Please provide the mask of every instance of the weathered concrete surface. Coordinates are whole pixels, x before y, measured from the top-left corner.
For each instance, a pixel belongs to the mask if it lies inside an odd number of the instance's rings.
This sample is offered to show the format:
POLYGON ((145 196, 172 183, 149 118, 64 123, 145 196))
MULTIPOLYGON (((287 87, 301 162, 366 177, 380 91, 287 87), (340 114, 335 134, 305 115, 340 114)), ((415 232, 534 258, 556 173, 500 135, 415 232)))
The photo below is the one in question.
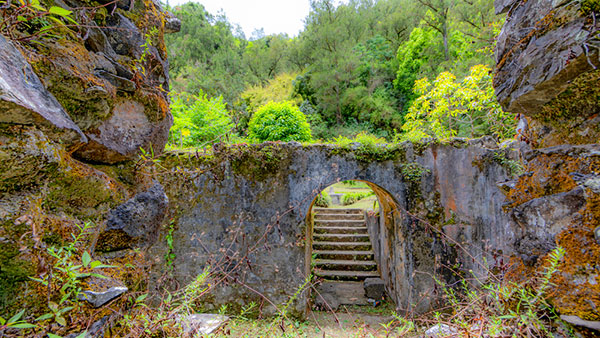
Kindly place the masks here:
MULTIPOLYGON (((217 148, 212 157, 193 154, 169 154, 161 162, 171 170, 160 175, 177 219, 173 236, 174 276, 181 283, 186 283, 209 266, 226 276, 230 284, 215 289, 211 303, 216 307, 224 303, 243 304, 251 300, 263 302, 258 294, 264 295, 277 305, 284 304, 302 285, 307 275, 304 237, 306 233, 305 217, 317 192, 340 180, 357 179, 367 181, 373 186, 385 212, 381 235, 381 268, 387 291, 403 310, 426 311, 436 303, 434 275, 449 282, 454 277, 442 266, 457 257, 449 241, 440 229, 447 221, 461 224, 470 233, 469 258, 462 261, 465 268, 483 272, 483 256, 493 265, 491 249, 510 248, 509 242, 512 237, 508 217, 500 212, 504 197, 494 184, 509 179, 506 170, 494 157, 495 153, 506 153, 489 140, 459 141, 449 144, 404 144, 394 147, 367 150, 363 148, 341 149, 335 146, 319 145, 304 147, 297 143, 217 148)), ((291 314, 301 316, 306 302, 305 294, 301 293, 289 310, 291 314)), ((158 260, 166 255, 167 248, 161 243, 154 248, 157 259, 156 274, 167 268, 158 260)), ((273 313, 276 309, 264 302, 263 312, 273 313)))

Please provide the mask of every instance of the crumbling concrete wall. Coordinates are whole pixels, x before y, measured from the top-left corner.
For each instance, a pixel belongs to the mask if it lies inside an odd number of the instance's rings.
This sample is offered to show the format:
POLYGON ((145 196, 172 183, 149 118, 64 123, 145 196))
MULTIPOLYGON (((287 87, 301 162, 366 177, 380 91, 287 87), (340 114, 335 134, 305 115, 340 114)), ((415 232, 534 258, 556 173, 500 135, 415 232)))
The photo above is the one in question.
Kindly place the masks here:
MULTIPOLYGON (((500 148, 488 138, 474 141, 456 140, 447 144, 432 143, 391 145, 368 149, 364 145, 346 149, 331 145, 302 146, 296 143, 271 143, 217 148, 212 155, 181 153, 168 155, 160 161, 167 171, 157 174, 170 199, 173 218, 173 248, 169 249, 162 242, 155 246, 157 261, 171 250, 176 257, 171 267, 175 278, 181 284, 188 282, 209 266, 225 276, 229 284, 215 289, 209 307, 227 303, 244 304, 252 300, 264 304, 263 311, 271 314, 275 309, 261 298, 265 296, 277 305, 284 304, 303 284, 307 277, 305 252, 306 216, 317 193, 334 183, 344 180, 355 179, 366 181, 373 187, 382 205, 382 212, 389 218, 381 235, 381 266, 390 294, 402 309, 424 311, 432 307, 439 298, 433 276, 446 280, 455 278, 446 267, 461 258, 465 270, 473 269, 483 274, 486 268, 476 265, 493 256, 492 251, 510 247, 511 235, 507 217, 500 211, 504 198, 495 182, 508 180, 507 166, 498 158, 508 161, 513 151, 500 148), (467 253, 457 256, 456 243, 465 247, 467 253)), ((301 316, 305 308, 306 297, 303 292, 294 304, 292 313, 301 316)), ((164 261, 158 261, 156 267, 157 275, 167 270, 164 261)), ((494 259, 488 259, 488 264, 494 264, 494 259)))

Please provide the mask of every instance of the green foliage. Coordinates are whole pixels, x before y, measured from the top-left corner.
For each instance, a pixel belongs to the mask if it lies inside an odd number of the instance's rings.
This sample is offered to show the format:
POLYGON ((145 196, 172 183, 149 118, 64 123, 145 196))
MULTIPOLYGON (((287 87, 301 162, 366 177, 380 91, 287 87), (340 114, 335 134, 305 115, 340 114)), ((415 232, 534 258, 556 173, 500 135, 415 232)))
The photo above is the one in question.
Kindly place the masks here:
POLYGON ((270 102, 258 109, 250 121, 249 126, 249 137, 260 142, 267 141, 297 141, 302 142, 309 141, 311 137, 310 127, 306 120, 306 116, 293 103, 288 101, 282 102, 270 102))
POLYGON ((401 168, 401 172, 403 177, 406 181, 413 182, 417 183, 420 182, 423 175, 429 173, 429 170, 424 168, 418 163, 413 162, 411 163, 403 164, 401 168))
POLYGON ((172 96, 171 110, 174 120, 173 126, 170 131, 169 140, 172 144, 183 146, 199 146, 205 143, 213 143, 231 132, 233 128, 233 124, 225 103, 222 97, 210 98, 205 94, 201 92, 196 96, 185 93, 176 94, 172 96))
POLYGON ((321 193, 317 195, 315 202, 315 205, 319 207, 323 207, 326 208, 330 206, 332 202, 332 200, 328 193, 326 191, 322 191, 321 193))
POLYGON ((429 137, 444 139, 457 136, 464 137, 478 137, 484 135, 494 135, 502 140, 514 136, 515 120, 512 114, 503 112, 496 100, 492 84, 491 70, 482 64, 472 67, 470 74, 462 82, 457 82, 455 76, 448 72, 442 72, 432 84, 427 78, 416 81, 415 90, 420 96, 413 102, 406 117, 406 122, 402 128, 405 133, 402 138, 414 141, 429 137))
POLYGON ((517 161, 507 158, 506 153, 501 151, 496 151, 493 155, 493 159, 507 170, 510 176, 517 177, 523 174, 525 169, 523 164, 517 161))
POLYGON ((301 98, 294 90, 294 80, 298 77, 298 73, 282 73, 267 82, 264 86, 258 85, 250 86, 240 95, 241 101, 235 104, 244 109, 235 116, 238 131, 243 132, 248 126, 249 121, 253 114, 262 106, 270 102, 290 101, 297 105, 302 103, 301 98))
POLYGON ((479 64, 490 65, 494 62, 491 51, 494 45, 494 37, 502 23, 502 17, 494 15, 493 2, 482 0, 456 2, 448 0, 359 0, 341 3, 331 0, 311 1, 311 8, 303 31, 295 39, 279 34, 266 36, 259 30, 249 40, 223 15, 210 15, 200 4, 187 3, 172 10, 182 21, 182 31, 166 37, 171 63, 172 85, 175 90, 193 92, 201 90, 210 97, 222 97, 228 105, 240 135, 246 134, 249 120, 258 107, 270 101, 293 100, 307 116, 314 138, 329 139, 339 135, 349 137, 364 131, 390 139, 400 130, 405 122, 404 118, 413 100, 420 95, 413 90, 416 79, 426 76, 432 78, 445 71, 451 72, 459 78, 464 77, 472 66, 479 64), (294 92, 290 95, 288 74, 299 74, 293 82, 294 92))
POLYGON ((546 298, 552 288, 551 277, 558 272, 558 267, 565 253, 563 248, 557 247, 548 254, 543 272, 521 283, 494 281, 477 288, 469 285, 464 279, 460 288, 454 289, 441 284, 447 300, 455 311, 452 315, 439 314, 438 321, 444 321, 449 325, 462 330, 472 330, 472 319, 474 315, 482 319, 476 332, 487 332, 490 336, 499 337, 552 337, 553 321, 560 319, 546 298))
POLYGON ((387 145, 387 143, 385 139, 377 137, 368 133, 362 132, 357 135, 352 139, 347 137, 341 136, 334 138, 334 143, 341 149, 352 150, 358 160, 362 162, 384 161, 392 159, 397 156, 396 147, 387 145))
POLYGON ((374 195, 374 191, 370 191, 368 192, 353 192, 345 193, 343 197, 342 198, 342 204, 344 205, 348 205, 353 204, 361 200, 370 196, 374 195))
POLYGON ((28 323, 24 320, 20 319, 24 316, 25 309, 24 309, 8 319, 4 319, 3 317, 0 317, 0 334, 3 334, 6 329, 23 329, 34 328, 37 326, 32 324, 28 323))
POLYGON ((414 84, 420 74, 422 76, 422 67, 432 56, 430 51, 433 47, 435 43, 434 36, 434 32, 430 29, 421 28, 417 27, 411 32, 409 40, 405 42, 398 48, 397 57, 399 64, 394 82, 394 86, 404 98, 405 102, 405 109, 407 110, 411 103, 415 98, 413 91, 414 84))
POLYGON ((52 260, 51 265, 54 273, 31 279, 40 283, 47 288, 49 293, 48 298, 52 298, 53 293, 58 292, 59 299, 58 304, 61 306, 67 302, 77 302, 77 297, 81 291, 81 284, 82 280, 89 277, 106 278, 105 276, 93 271, 98 269, 107 268, 113 266, 105 265, 97 260, 92 261, 90 254, 86 251, 82 253, 80 259, 78 259, 79 251, 78 247, 81 243, 84 237, 88 235, 88 230, 92 228, 92 224, 88 222, 81 226, 77 225, 79 231, 78 235, 72 234, 73 240, 66 245, 61 247, 51 246, 47 248, 47 252, 52 260))
POLYGON ((5 36, 14 41, 37 41, 43 38, 60 38, 61 30, 69 32, 69 26, 73 26, 77 27, 78 23, 72 18, 72 11, 57 6, 43 7, 39 0, 18 0, 18 2, 14 1, 2 1, 0 7, 2 14, 0 24, 0 34, 5 36))
POLYGON ((294 88, 293 81, 298 77, 298 73, 282 73, 272 79, 264 86, 257 85, 248 87, 241 95, 241 98, 246 106, 249 113, 254 113, 262 106, 270 102, 292 101, 297 105, 301 103, 300 97, 294 93, 294 88))

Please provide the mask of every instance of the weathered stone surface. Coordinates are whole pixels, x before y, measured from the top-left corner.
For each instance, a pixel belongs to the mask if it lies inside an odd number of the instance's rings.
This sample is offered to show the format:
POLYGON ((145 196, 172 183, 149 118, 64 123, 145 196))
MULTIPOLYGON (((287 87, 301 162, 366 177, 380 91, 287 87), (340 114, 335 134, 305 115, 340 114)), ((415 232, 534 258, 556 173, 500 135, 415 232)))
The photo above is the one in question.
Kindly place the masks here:
POLYGON ((516 252, 520 254, 524 261, 530 265, 535 264, 538 257, 543 256, 555 247, 555 236, 571 224, 581 222, 582 217, 581 210, 585 205, 584 189, 578 187, 570 191, 537 198, 522 204, 511 211, 511 215, 513 219, 522 230, 519 234, 515 246, 516 252))
POLYGON ((425 331, 425 337, 431 338, 435 338, 450 337, 458 334, 458 331, 456 329, 445 324, 438 324, 430 328, 425 331))
POLYGON ((180 319, 184 332, 184 337, 195 337, 209 335, 217 330, 224 325, 229 321, 229 317, 223 315, 213 314, 193 314, 180 319))
POLYGON ((512 6, 505 24, 498 38, 496 55, 498 68, 494 81, 498 100, 507 111, 531 114, 541 112, 541 107, 566 90, 575 79, 593 69, 592 62, 597 68, 600 64, 597 49, 589 48, 587 57, 584 45, 591 44, 596 35, 590 33, 595 29, 588 20, 588 14, 580 12, 579 2, 556 1, 539 0, 514 2, 497 0, 496 5, 499 12, 505 11, 508 5, 512 6))
MULTIPOLYGON (((99 338, 104 337, 106 327, 109 320, 111 316, 104 316, 99 320, 93 323, 86 332, 83 338, 99 338)), ((72 333, 64 337, 66 338, 78 338, 82 333, 72 333)))
POLYGON ((579 316, 569 315, 561 315, 560 318, 565 321, 574 325, 581 326, 591 329, 595 330, 600 331, 600 321, 592 321, 584 320, 578 317, 579 316))
POLYGON ((600 102, 597 98, 600 93, 600 59, 599 38, 600 20, 595 19, 591 10, 581 7, 586 1, 546 0, 522 1, 496 0, 496 12, 508 12, 507 20, 498 38, 496 51, 497 67, 494 83, 497 97, 504 110, 526 115, 529 119, 529 130, 523 137, 535 147, 545 147, 568 143, 575 144, 595 143, 600 137, 600 102))
POLYGON ((63 136, 67 142, 79 141, 86 143, 87 139, 79 128, 71 119, 56 99, 43 85, 20 51, 0 34, 0 123, 19 124, 31 125, 36 124, 42 127, 49 127, 67 132, 63 136))
POLYGON ((139 246, 151 245, 156 238, 158 231, 166 213, 169 200, 165 193, 163 187, 158 183, 156 183, 146 191, 139 193, 123 204, 110 211, 105 230, 101 235, 98 241, 98 249, 101 251, 112 251, 139 246))
POLYGON ((99 161, 105 163, 115 163, 124 161, 137 155, 140 148, 148 149, 162 149, 166 143, 169 129, 172 123, 171 117, 155 122, 150 122, 145 112, 145 108, 140 102, 129 100, 123 100, 115 106, 111 117, 96 129, 88 131, 88 135, 90 140, 87 144, 79 148, 76 153, 76 157, 91 161, 99 161))
POLYGON ((97 291, 85 290, 81 292, 78 296, 79 300, 84 300, 90 303, 93 307, 97 308, 104 305, 128 291, 128 287, 111 287, 110 289, 103 291, 97 291))
POLYGON ((315 308, 324 311, 337 311, 340 305, 338 299, 335 294, 326 292, 327 293, 320 293, 315 296, 315 308))
POLYGON ((380 300, 384 298, 385 292, 385 286, 384 281, 380 278, 367 278, 364 282, 364 289, 366 297, 376 300, 380 300))

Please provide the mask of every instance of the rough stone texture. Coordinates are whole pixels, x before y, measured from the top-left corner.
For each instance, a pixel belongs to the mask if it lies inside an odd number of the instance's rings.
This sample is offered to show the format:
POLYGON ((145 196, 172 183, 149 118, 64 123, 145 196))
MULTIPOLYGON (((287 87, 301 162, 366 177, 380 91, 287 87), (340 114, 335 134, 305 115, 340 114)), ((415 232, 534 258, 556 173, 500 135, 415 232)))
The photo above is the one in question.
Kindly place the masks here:
POLYGON ((77 155, 84 159, 109 163, 114 163, 123 161, 134 156, 138 153, 140 148, 148 149, 157 147, 162 150, 166 142, 165 135, 168 135, 168 131, 172 123, 171 119, 164 119, 155 123, 150 122, 144 112, 144 106, 140 103, 136 101, 124 100, 116 105, 113 110, 112 116, 95 130, 88 133, 90 142, 77 151, 77 155))
MULTIPOLYGON (((99 17, 88 17, 82 13, 76 18, 85 25, 80 34, 67 34, 60 40, 44 40, 44 45, 23 45, 27 68, 14 63, 3 62, 12 73, 2 73, 19 75, 22 67, 34 80, 30 87, 14 87, 22 76, 15 76, 10 89, 11 99, 0 99, 0 108, 5 105, 22 106, 42 117, 39 121, 31 121, 31 111, 19 115, 27 118, 16 122, 40 125, 47 121, 59 128, 74 130, 81 135, 81 130, 91 141, 76 146, 74 155, 81 159, 92 162, 113 163, 135 158, 139 152, 139 148, 152 149, 157 154, 161 152, 167 140, 172 117, 169 111, 167 93, 162 89, 169 87, 168 65, 163 37, 166 32, 176 32, 177 20, 162 10, 159 4, 152 1, 121 1, 133 6, 123 11, 119 5, 108 12, 101 22, 95 22, 99 17), (170 17, 168 29, 163 17, 170 17), (146 51, 143 46, 147 39, 150 45, 146 51), (38 109, 41 101, 45 110, 38 109), (37 73, 41 83, 34 77, 37 73)), ((76 0, 55 3, 70 10, 87 6, 85 2, 76 0)), ((15 123, 2 116, 0 123, 15 123)), ((10 50, 2 43, 3 55, 10 50)), ((18 62, 24 57, 10 57, 18 62)), ((62 141, 67 141, 68 137, 61 137, 62 141)), ((10 114, 11 118, 18 115, 10 114)))
POLYGON ((498 100, 506 111, 524 114, 535 119, 530 126, 532 130, 530 137, 531 141, 540 146, 550 146, 566 143, 588 143, 600 137, 599 120, 596 116, 600 107, 597 97, 599 91, 600 71, 596 70, 600 66, 599 39, 600 20, 594 20, 591 12, 582 9, 580 5, 586 1, 570 1, 562 0, 552 1, 542 0, 526 1, 496 0, 496 12, 508 12, 507 20, 498 38, 496 51, 497 67, 494 83, 498 100))
POLYGON ((212 334, 214 332, 224 325, 229 321, 229 317, 223 315, 213 314, 192 314, 181 319, 180 321, 183 327, 184 331, 184 337, 190 337, 190 338, 208 335, 212 334))
POLYGON ((364 293, 364 289, 361 282, 324 281, 316 287, 315 298, 315 306, 323 311, 337 310, 340 305, 367 305, 368 303, 364 293))
POLYGON ((458 334, 458 333, 456 329, 445 324, 439 324, 430 328, 425 331, 425 337, 430 338, 452 337, 458 334))
POLYGON ((113 287, 109 289, 104 291, 97 291, 85 290, 81 292, 78 296, 79 300, 84 300, 90 303, 93 307, 98 308, 106 304, 128 291, 128 287, 113 287))
POLYGON ((570 225, 574 223, 581 222, 582 217, 581 212, 585 204, 584 189, 577 187, 571 191, 555 194, 534 199, 520 205, 511 210, 511 216, 521 230, 515 244, 516 251, 527 265, 532 265, 536 263, 538 257, 544 255, 555 247, 555 236, 570 225))
MULTIPOLYGON (((519 177, 511 188, 506 191, 507 201, 505 208, 512 217, 515 236, 515 253, 519 262, 534 269, 544 270, 543 260, 548 252, 558 245, 565 249, 565 256, 552 280, 558 290, 552 296, 552 302, 561 315, 574 315, 586 320, 595 321, 600 319, 598 295, 600 294, 600 270, 596 262, 600 259, 600 246, 595 239, 594 229, 600 225, 600 194, 595 189, 595 183, 600 177, 600 144, 588 144, 575 146, 565 145, 533 150, 523 154, 526 162, 525 173, 519 177)), ((520 280, 529 279, 532 273, 531 268, 521 268, 516 264, 510 278, 520 280)))
MULTIPOLYGON (((541 107, 569 87, 570 82, 593 68, 588 62, 583 45, 590 42, 595 36, 591 32, 594 28, 587 23, 588 16, 581 13, 577 2, 571 2, 572 6, 566 6, 567 1, 562 0, 556 1, 536 0, 532 1, 496 1, 499 10, 504 12, 506 3, 513 3, 505 24, 498 38, 496 54, 498 67, 495 79, 497 97, 505 110, 516 112, 532 113, 540 111, 541 107)), ((589 58, 592 63, 599 67, 598 52, 591 48, 589 58)))
MULTIPOLYGON (((492 250, 509 249, 512 235, 508 217, 502 213, 501 207, 505 199, 495 183, 509 178, 503 165, 493 159, 496 152, 511 154, 509 150, 501 150, 489 139, 470 141, 458 140, 450 144, 404 144, 380 149, 371 153, 361 147, 351 150, 326 145, 304 146, 297 144, 265 144, 254 146, 215 147, 214 156, 206 157, 196 154, 172 154, 162 159, 162 165, 172 169, 160 176, 171 203, 170 209, 178 216, 173 235, 174 275, 180 284, 188 282, 208 265, 227 273, 229 284, 216 289, 207 305, 217 307, 224 303, 240 306, 252 300, 260 303, 261 298, 240 283, 263 294, 276 304, 284 304, 304 282, 309 270, 310 253, 306 253, 303 239, 306 232, 305 218, 317 193, 331 184, 342 180, 355 179, 367 181, 374 190, 384 210, 380 234, 380 268, 387 292, 401 309, 423 311, 430 309, 438 300, 432 275, 437 275, 444 280, 452 283, 454 276, 435 262, 456 260, 456 253, 438 229, 450 219, 470 229, 469 253, 479 259, 474 262, 470 256, 462 260, 464 268, 485 274, 484 256, 490 265, 495 265, 492 250), (422 170, 422 179, 408 179, 404 172, 422 170), (429 220, 427 225, 412 216, 429 220)), ((160 275, 165 267, 161 261, 168 249, 161 243, 152 248, 157 259, 155 275, 160 275)), ((289 310, 292 315, 302 316, 306 302, 306 294, 300 293, 297 300, 289 310)), ((275 312, 266 303, 262 312, 275 312)))
POLYGON ((385 284, 383 280, 379 278, 367 278, 364 282, 364 289, 366 297, 376 300, 380 300, 384 298, 385 292, 385 284))
POLYGON ((560 318, 565 321, 572 324, 580 326, 582 326, 598 331, 600 331, 600 321, 590 321, 584 320, 580 318, 577 316, 573 316, 561 315, 560 318))
POLYGON ((112 251, 139 246, 146 246, 152 244, 156 239, 158 232, 166 213, 169 200, 162 186, 158 183, 156 183, 146 191, 136 194, 134 197, 110 211, 107 220, 107 224, 104 232, 100 235, 97 248, 101 251, 112 251))
POLYGON ((43 85, 23 55, 15 46, 0 35, 0 123, 29 125, 36 124, 42 127, 49 127, 70 132, 71 135, 62 135, 65 141, 69 142, 78 141, 86 143, 87 139, 79 128, 71 119, 56 99, 43 85))

